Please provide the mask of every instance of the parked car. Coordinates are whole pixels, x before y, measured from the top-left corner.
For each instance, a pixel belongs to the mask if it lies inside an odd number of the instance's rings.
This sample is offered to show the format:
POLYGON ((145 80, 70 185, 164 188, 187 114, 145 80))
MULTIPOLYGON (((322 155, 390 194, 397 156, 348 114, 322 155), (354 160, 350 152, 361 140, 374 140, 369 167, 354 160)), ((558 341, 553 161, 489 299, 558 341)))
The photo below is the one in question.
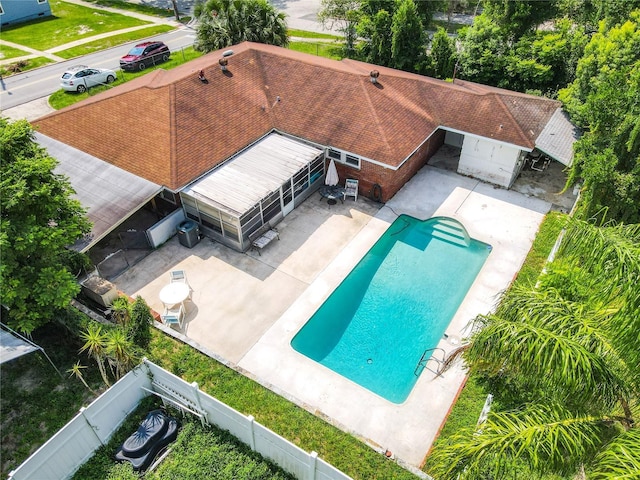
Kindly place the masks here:
POLYGON ((98 85, 109 84, 115 81, 117 77, 114 71, 107 69, 90 68, 85 65, 77 65, 66 70, 62 76, 60 86, 67 91, 76 91, 83 94, 88 88, 98 85))
POLYGON ((170 56, 170 49, 162 42, 156 40, 151 42, 144 42, 137 45, 129 51, 127 55, 123 56, 120 60, 120 65, 121 69, 130 71, 143 70, 147 67, 169 60, 170 56))

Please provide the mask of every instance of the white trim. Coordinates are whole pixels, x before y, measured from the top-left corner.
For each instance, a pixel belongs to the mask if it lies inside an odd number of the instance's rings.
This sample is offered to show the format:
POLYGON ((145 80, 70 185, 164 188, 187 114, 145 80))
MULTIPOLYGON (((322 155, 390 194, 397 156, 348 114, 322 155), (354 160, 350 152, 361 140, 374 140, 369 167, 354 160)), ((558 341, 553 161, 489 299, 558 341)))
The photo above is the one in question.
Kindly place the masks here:
POLYGON ((488 140, 498 144, 505 145, 511 147, 515 147, 527 152, 531 152, 533 149, 528 147, 522 146, 515 144, 498 140, 492 138, 463 131, 455 129, 449 127, 439 126, 438 129, 443 129, 443 130, 452 132, 480 139, 488 140))

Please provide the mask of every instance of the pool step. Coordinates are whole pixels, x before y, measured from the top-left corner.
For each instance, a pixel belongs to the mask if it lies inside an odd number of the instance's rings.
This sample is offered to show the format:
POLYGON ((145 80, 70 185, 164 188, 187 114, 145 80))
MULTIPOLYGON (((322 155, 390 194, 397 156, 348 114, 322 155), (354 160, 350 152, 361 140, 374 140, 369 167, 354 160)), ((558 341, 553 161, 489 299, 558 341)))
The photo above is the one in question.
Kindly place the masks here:
POLYGON ((468 233, 462 224, 452 219, 439 217, 437 222, 435 222, 430 226, 433 236, 442 240, 465 245, 466 246, 470 246, 470 238, 468 233))

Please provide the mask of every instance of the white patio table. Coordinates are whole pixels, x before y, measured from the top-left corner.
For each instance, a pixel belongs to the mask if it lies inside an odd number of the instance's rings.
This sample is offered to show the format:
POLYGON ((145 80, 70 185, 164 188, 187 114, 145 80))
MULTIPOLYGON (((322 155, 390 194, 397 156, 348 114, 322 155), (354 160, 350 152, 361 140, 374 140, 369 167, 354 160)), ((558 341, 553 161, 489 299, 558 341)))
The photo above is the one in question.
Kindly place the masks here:
POLYGON ((173 282, 163 287, 160 292, 159 295, 160 300, 167 306, 171 306, 181 304, 189 297, 190 291, 189 285, 185 283, 179 282, 173 282))

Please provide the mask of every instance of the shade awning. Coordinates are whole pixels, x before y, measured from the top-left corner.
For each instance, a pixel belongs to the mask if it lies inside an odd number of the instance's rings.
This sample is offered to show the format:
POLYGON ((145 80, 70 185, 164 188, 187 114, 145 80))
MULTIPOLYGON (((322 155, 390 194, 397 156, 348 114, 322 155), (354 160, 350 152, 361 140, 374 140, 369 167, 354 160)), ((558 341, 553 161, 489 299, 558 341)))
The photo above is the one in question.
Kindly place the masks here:
POLYGON ((0 364, 10 361, 35 351, 39 350, 41 349, 25 339, 15 335, 10 332, 0 328, 0 364))
POLYGON ((58 164, 54 172, 68 177, 79 201, 87 210, 87 216, 93 225, 91 234, 74 245, 72 249, 83 252, 87 250, 140 208, 162 190, 162 186, 137 176, 111 164, 90 155, 44 135, 36 133, 36 141, 48 150, 49 155, 57 160, 58 164))

